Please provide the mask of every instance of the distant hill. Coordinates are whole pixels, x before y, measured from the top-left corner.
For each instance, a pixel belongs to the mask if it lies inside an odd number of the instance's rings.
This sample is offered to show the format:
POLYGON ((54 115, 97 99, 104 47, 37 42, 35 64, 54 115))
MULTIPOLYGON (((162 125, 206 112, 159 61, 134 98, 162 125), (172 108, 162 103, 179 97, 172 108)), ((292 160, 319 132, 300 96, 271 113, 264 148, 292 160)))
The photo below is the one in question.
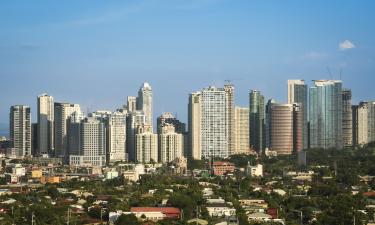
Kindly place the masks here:
POLYGON ((8 124, 4 123, 0 123, 0 136, 7 136, 8 138, 9 134, 9 129, 8 124))

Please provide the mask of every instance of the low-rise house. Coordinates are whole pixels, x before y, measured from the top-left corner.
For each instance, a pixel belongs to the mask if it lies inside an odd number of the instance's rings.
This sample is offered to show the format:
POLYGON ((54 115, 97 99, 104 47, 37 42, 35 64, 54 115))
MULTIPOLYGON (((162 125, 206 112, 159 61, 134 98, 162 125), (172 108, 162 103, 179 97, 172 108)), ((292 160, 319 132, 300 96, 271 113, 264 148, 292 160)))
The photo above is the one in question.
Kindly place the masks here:
POLYGON ((145 219, 151 221, 157 221, 165 219, 180 219, 181 214, 181 210, 177 208, 171 207, 132 207, 129 212, 124 212, 120 210, 115 212, 110 212, 109 215, 109 221, 111 222, 115 222, 120 215, 125 214, 134 214, 137 218, 141 219, 145 219))
POLYGON ((236 214, 236 212, 235 208, 232 207, 225 203, 214 203, 206 205, 206 208, 210 217, 219 217, 228 216, 232 216, 236 214))
POLYGON ((235 165, 233 163, 222 161, 214 161, 212 167, 214 176, 221 176, 228 173, 234 173, 235 169, 235 165))

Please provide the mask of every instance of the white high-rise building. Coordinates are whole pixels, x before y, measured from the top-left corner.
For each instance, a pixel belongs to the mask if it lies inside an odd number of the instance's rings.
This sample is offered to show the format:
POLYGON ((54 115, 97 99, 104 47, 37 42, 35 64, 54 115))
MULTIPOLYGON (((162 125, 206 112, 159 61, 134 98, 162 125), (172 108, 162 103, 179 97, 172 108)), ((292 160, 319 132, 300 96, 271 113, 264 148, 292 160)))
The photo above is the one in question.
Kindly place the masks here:
POLYGON ((52 154, 54 147, 54 104, 53 97, 46 94, 38 95, 38 117, 37 132, 38 140, 37 154, 40 155, 52 154))
POLYGON ((212 86, 202 90, 201 126, 201 144, 202 156, 205 158, 218 157, 222 158, 226 158, 229 156, 228 119, 227 95, 226 91, 222 88, 217 88, 212 86))
POLYGON ((167 163, 172 161, 176 159, 177 158, 181 158, 183 157, 184 147, 184 138, 183 134, 176 133, 174 125, 170 124, 165 124, 159 129, 161 129, 161 133, 159 136, 159 162, 163 163, 167 163))
POLYGON ((150 125, 145 125, 143 126, 138 128, 138 131, 136 135, 136 161, 141 163, 145 163, 158 162, 158 135, 153 133, 150 125))
POLYGON ((133 112, 137 109, 136 108, 137 97, 133 96, 128 96, 127 99, 127 103, 126 108, 128 112, 133 112))
POLYGON ((201 160, 202 155, 201 148, 201 92, 196 92, 191 94, 190 94, 189 98, 188 113, 189 138, 189 152, 188 156, 195 160, 201 160))
POLYGON ((249 108, 247 107, 235 107, 234 124, 235 129, 234 130, 234 150, 233 154, 249 154, 250 152, 249 135, 249 108))
POLYGON ((108 158, 109 162, 125 161, 127 160, 126 153, 126 114, 124 114, 120 112, 116 112, 114 113, 108 117, 107 122, 107 135, 108 139, 107 144, 108 158))
POLYGON ((79 105, 77 104, 63 103, 55 103, 54 106, 54 113, 55 125, 54 129, 55 143, 55 156, 58 157, 67 157, 68 155, 68 139, 67 135, 68 131, 68 127, 71 115, 76 112, 81 115, 81 110, 79 105))
POLYGON ((153 125, 153 94, 152 89, 149 83, 145 82, 139 90, 138 92, 137 105, 137 110, 140 110, 144 112, 145 116, 145 122, 146 124, 151 126, 152 129, 153 125))
POLYGON ((105 124, 101 121, 91 117, 90 117, 81 121, 79 125, 79 150, 78 154, 73 155, 69 155, 69 164, 79 166, 104 166, 106 163, 106 137, 105 124))
POLYGON ((14 105, 16 106, 11 106, 10 111, 10 137, 11 145, 12 149, 11 156, 19 158, 31 156, 31 114, 29 106, 19 105, 14 105))

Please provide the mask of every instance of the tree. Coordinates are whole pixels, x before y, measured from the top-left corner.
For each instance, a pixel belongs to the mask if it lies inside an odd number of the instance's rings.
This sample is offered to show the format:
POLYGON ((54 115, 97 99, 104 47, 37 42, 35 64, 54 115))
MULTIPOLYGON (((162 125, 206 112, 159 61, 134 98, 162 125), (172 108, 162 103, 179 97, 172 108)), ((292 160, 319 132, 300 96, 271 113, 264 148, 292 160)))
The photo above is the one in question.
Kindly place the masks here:
POLYGON ((115 225, 139 225, 141 224, 138 220, 136 216, 133 214, 123 214, 119 216, 115 222, 115 225))

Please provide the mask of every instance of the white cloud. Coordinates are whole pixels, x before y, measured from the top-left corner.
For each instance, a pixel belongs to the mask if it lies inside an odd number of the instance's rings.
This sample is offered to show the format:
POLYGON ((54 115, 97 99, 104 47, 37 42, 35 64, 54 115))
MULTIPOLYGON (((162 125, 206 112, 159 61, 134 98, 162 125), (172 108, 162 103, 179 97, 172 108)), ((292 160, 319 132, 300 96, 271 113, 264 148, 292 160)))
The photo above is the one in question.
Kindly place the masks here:
POLYGON ((352 49, 356 47, 351 41, 347 40, 344 41, 340 43, 339 44, 339 49, 343 51, 345 50, 352 49))
POLYGON ((330 56, 326 53, 322 52, 318 52, 312 51, 313 52, 309 52, 304 55, 303 54, 303 59, 312 60, 321 60, 326 59, 330 56))

